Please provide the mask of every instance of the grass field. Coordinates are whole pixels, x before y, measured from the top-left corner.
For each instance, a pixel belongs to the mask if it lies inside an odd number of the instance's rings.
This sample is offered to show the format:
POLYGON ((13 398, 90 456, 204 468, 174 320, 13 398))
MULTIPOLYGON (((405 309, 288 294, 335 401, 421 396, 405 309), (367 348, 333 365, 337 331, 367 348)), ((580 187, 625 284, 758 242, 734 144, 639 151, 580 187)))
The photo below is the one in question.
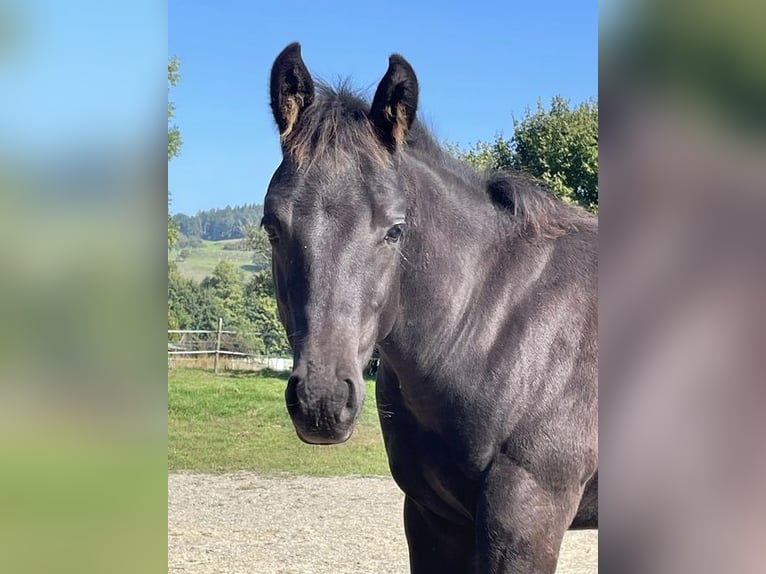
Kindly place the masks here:
MULTIPOLYGON (((228 244, 239 244, 241 239, 209 241, 204 240, 200 247, 192 248, 185 248, 189 256, 177 261, 179 269, 184 276, 199 281, 205 277, 211 275, 218 262, 222 260, 230 261, 238 266, 248 275, 257 270, 252 261, 253 252, 228 249, 223 248, 228 244)), ((177 257, 180 250, 174 250, 171 255, 173 259, 177 257)))
POLYGON ((345 444, 329 446, 313 446, 302 443, 297 437, 286 410, 284 399, 285 379, 242 372, 215 375, 208 371, 178 367, 168 370, 168 470, 189 470, 205 472, 221 472, 237 470, 249 470, 265 475, 286 473, 301 475, 388 475, 389 471, 376 412, 373 382, 368 381, 366 405, 352 437, 345 444))

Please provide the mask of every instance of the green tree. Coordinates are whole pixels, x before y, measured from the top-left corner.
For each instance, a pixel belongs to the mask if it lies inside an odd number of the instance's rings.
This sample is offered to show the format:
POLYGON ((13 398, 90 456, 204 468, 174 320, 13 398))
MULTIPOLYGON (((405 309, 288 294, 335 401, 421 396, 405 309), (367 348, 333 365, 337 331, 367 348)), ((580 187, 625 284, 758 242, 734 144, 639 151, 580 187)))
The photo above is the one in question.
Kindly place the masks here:
POLYGON ((219 303, 211 290, 203 288, 201 284, 191 279, 183 277, 175 263, 170 260, 168 271, 168 329, 192 329, 211 330, 217 327, 218 317, 222 316, 223 312, 219 303))
POLYGON ((249 282, 245 284, 242 271, 231 262, 221 261, 214 270, 212 275, 201 281, 201 288, 209 292, 227 327, 237 331, 237 344, 242 350, 264 354, 281 355, 289 353, 289 346, 280 321, 274 293, 274 288, 270 271, 263 271, 255 274, 249 282))
POLYGON ((467 162, 480 171, 512 168, 513 164, 513 149, 511 140, 507 140, 498 134, 492 143, 481 141, 475 144, 473 149, 463 150, 456 144, 447 143, 446 148, 454 155, 467 162))
MULTIPOLYGON (((168 119, 168 161, 179 155, 182 144, 182 140, 180 130, 173 122, 175 110, 175 104, 168 99, 167 115, 168 119)), ((168 92, 180 82, 180 61, 176 55, 168 60, 168 92)))
POLYGON ((253 251, 253 256, 252 260, 255 265, 259 265, 270 269, 271 261, 271 257, 272 249, 266 233, 259 224, 249 222, 243 228, 245 235, 243 242, 245 249, 253 251))
POLYGON ((290 355, 290 349, 283 327, 280 321, 276 301, 274 295, 274 288, 272 276, 270 270, 265 270, 255 274, 245 287, 247 317, 254 331, 259 335, 257 343, 259 352, 270 355, 290 355))
POLYGON ((272 355, 290 355, 290 347, 282 325, 280 321, 275 295, 275 290, 271 267, 271 261, 272 249, 266 233, 259 224, 250 222, 244 226, 245 236, 243 243, 245 248, 253 251, 253 264, 264 267, 260 272, 255 273, 246 287, 246 295, 248 303, 248 317, 254 327, 260 334, 264 353, 272 355))
POLYGON ((244 276, 240 268, 228 261, 223 260, 217 264, 211 275, 202 280, 201 285, 202 289, 210 293, 220 311, 220 316, 227 328, 237 333, 230 342, 236 351, 245 352, 258 351, 259 334, 255 333, 246 313, 247 302, 245 292, 244 276))
POLYGON ((480 142, 471 149, 465 151, 454 145, 447 145, 449 150, 478 169, 518 169, 533 174, 546 182, 554 193, 565 201, 578 204, 593 211, 598 210, 598 106, 596 101, 586 101, 573 108, 565 98, 556 95, 551 102, 550 109, 546 109, 539 101, 535 113, 528 110, 521 120, 514 119, 514 133, 510 141, 499 134, 492 143, 480 142))
MULTIPOLYGON (((177 125, 173 123, 175 107, 169 99, 167 106, 168 126, 168 162, 180 153, 182 142, 180 131, 177 125)), ((180 65, 179 59, 174 56, 168 62, 168 92, 170 92, 171 88, 177 85, 180 79, 179 69, 180 65)), ((178 225, 168 212, 168 248, 172 248, 178 240, 179 234, 178 225)), ((170 207, 171 195, 168 189, 168 211, 170 207)))
POLYGON ((209 289, 218 305, 222 310, 222 317, 225 324, 239 331, 246 331, 248 326, 245 320, 245 306, 244 277, 242 272, 236 265, 224 259, 217 264, 211 276, 206 277, 201 283, 202 289, 209 289))
POLYGON ((583 102, 571 110, 567 99, 557 96, 552 99, 550 109, 546 111, 539 101, 535 114, 528 112, 521 121, 514 120, 513 153, 513 167, 530 172, 546 181, 554 192, 566 201, 579 204, 587 209, 596 210, 598 205, 598 104, 593 101, 583 102))
POLYGON ((247 234, 246 228, 262 218, 262 206, 258 204, 247 204, 240 206, 229 206, 200 211, 195 216, 190 216, 183 214, 175 214, 172 219, 178 224, 180 233, 188 237, 197 237, 208 240, 235 239, 245 238, 247 234))

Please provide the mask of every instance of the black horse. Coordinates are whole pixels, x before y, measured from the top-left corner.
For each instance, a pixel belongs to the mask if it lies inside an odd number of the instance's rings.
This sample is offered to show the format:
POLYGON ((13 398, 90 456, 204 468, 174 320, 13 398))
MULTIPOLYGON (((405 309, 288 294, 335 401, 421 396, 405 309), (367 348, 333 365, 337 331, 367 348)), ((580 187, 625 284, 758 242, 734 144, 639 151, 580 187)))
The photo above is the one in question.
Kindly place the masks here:
POLYGON ((269 185, 262 222, 273 246, 273 271, 280 314, 294 353, 294 369, 286 388, 286 405, 300 439, 311 444, 336 444, 349 439, 364 399, 362 371, 376 344, 382 357, 377 378, 377 404, 392 475, 406 495, 404 517, 412 572, 554 572, 563 535, 568 528, 595 528, 597 521, 597 224, 594 216, 555 199, 533 179, 517 173, 480 174, 443 150, 416 120, 418 83, 412 67, 399 55, 392 55, 370 106, 345 86, 335 89, 312 81, 297 43, 289 45, 275 60, 271 73, 271 104, 284 156, 269 185))

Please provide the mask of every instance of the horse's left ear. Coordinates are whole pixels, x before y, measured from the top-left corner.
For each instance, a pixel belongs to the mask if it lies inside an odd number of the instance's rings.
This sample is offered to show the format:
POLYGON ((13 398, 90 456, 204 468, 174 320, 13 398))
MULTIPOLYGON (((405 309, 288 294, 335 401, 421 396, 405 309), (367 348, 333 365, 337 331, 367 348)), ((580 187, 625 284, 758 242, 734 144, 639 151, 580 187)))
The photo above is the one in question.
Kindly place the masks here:
POLYGON ((370 111, 370 116, 384 144, 393 151, 397 147, 404 143, 407 133, 415 118, 418 101, 418 82, 414 71, 408 62, 401 56, 397 54, 390 55, 388 69, 377 88, 370 111))

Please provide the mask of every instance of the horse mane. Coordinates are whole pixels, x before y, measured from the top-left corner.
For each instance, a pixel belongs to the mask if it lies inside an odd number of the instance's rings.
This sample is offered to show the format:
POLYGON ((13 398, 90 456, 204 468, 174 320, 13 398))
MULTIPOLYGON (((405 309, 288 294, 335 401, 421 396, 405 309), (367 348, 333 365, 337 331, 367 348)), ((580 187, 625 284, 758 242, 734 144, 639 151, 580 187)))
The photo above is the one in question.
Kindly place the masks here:
POLYGON ((540 179, 519 170, 499 170, 486 176, 486 190, 493 203, 500 208, 509 212, 518 231, 529 238, 553 239, 595 223, 595 217, 582 208, 565 202, 554 195, 540 179))
MULTIPOLYGON (((423 154, 453 175, 465 182, 467 187, 487 196, 498 211, 507 214, 516 232, 529 238, 552 239, 593 224, 595 217, 583 209, 555 197, 543 181, 525 172, 506 169, 480 172, 444 149, 417 118, 408 132, 405 145, 411 150, 423 154)), ((334 87, 317 79, 315 100, 302 113, 295 128, 282 141, 285 153, 289 153, 298 166, 308 168, 316 162, 329 159, 337 165, 351 152, 357 159, 363 156, 383 165, 391 165, 391 154, 381 142, 369 117, 369 104, 360 92, 353 89, 346 79, 334 87)))
POLYGON ((499 169, 480 171, 447 151, 437 142, 428 129, 416 120, 408 134, 407 143, 410 148, 419 150, 454 175, 466 182, 467 187, 487 196, 499 211, 509 216, 514 232, 530 239, 554 239, 593 224, 597 218, 584 209, 556 197, 545 182, 529 173, 516 169, 499 169))

